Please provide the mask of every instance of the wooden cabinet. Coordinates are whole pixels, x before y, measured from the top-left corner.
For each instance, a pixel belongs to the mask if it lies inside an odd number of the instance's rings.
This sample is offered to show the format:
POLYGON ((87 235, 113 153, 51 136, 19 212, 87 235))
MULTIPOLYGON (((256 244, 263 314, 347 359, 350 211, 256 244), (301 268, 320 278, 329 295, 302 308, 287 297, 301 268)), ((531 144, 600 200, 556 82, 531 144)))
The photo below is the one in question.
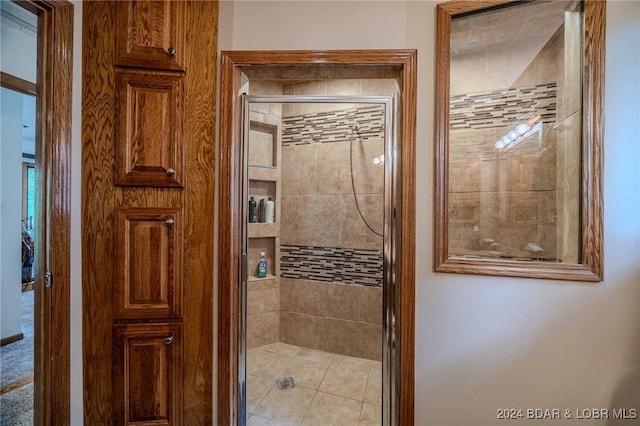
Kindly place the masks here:
POLYGON ((167 187, 182 187, 184 179, 184 167, 183 163, 185 114, 184 105, 184 74, 121 69, 116 72, 116 169, 116 185, 167 187))
POLYGON ((116 46, 115 65, 119 66, 171 70, 184 70, 185 42, 184 1, 117 1, 116 46))
POLYGON ((206 1, 147 1, 123 0, 86 2, 83 7, 83 288, 84 424, 96 425, 213 425, 213 275, 215 143, 215 104, 218 2, 206 1))
POLYGON ((182 304, 182 250, 183 222, 180 208, 123 208, 118 210, 116 217, 116 252, 115 318, 147 318, 180 317, 182 304))
POLYGON ((117 419, 121 419, 123 425, 181 425, 182 396, 181 392, 182 370, 182 340, 181 325, 173 323, 162 323, 158 324, 126 324, 114 326, 114 409, 117 419))

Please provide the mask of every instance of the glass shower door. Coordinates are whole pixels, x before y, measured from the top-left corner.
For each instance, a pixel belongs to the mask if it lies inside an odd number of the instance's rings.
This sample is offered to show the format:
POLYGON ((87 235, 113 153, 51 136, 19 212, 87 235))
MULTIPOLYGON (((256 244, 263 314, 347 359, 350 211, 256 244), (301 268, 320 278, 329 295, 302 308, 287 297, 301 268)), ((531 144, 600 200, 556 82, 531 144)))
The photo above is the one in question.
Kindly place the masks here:
POLYGON ((392 424, 381 414, 390 412, 388 405, 392 396, 389 323, 393 297, 389 297, 392 258, 391 217, 394 164, 393 125, 393 98, 353 97, 245 96, 244 108, 245 174, 244 200, 246 224, 243 241, 246 264, 243 283, 240 332, 239 387, 240 424, 377 424, 392 424))

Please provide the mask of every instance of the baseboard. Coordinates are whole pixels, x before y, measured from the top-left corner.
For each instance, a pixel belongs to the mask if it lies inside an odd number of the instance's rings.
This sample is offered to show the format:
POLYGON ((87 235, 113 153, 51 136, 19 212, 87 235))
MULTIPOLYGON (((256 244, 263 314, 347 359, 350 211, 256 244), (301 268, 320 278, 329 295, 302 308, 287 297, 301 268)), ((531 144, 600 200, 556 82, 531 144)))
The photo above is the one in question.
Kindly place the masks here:
POLYGON ((23 339, 24 337, 23 333, 19 333, 17 334, 0 339, 0 346, 3 346, 23 339))
POLYGON ((0 395, 7 393, 22 387, 28 384, 33 382, 34 378, 33 379, 33 374, 29 374, 29 375, 16 380, 5 385, 0 388, 0 395))

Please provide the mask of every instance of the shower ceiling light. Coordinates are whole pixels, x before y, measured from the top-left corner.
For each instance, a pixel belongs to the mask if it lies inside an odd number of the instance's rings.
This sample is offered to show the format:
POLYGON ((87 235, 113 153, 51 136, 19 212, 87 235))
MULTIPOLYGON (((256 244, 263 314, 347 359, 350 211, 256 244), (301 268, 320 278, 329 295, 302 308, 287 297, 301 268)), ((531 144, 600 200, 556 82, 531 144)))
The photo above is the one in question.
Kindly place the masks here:
POLYGON ((521 136, 522 135, 529 131, 531 127, 529 124, 525 123, 519 123, 515 128, 516 133, 521 136))
POLYGON ((537 115, 530 118, 525 122, 520 123, 515 126, 515 128, 509 131, 500 139, 494 143, 495 148, 499 150, 506 148, 511 148, 517 145, 529 136, 533 131, 539 131, 541 124, 537 123, 534 127, 533 125, 540 119, 540 115, 537 115))

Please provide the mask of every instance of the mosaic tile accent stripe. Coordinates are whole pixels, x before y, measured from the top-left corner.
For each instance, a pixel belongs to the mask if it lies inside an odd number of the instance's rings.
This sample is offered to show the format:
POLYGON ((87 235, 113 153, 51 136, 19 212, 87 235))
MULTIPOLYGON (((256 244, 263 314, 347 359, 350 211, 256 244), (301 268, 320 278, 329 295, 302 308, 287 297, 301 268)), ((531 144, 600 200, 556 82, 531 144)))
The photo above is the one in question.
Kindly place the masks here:
POLYGON ((552 82, 528 87, 515 87, 503 90, 487 91, 451 96, 450 101, 450 129, 484 129, 509 126, 537 114, 541 115, 542 123, 553 123, 556 119, 556 102, 557 82, 552 82))
POLYGON ((336 111, 315 113, 289 117, 283 117, 283 124, 282 145, 286 146, 319 143, 341 142, 350 139, 353 124, 357 122, 360 127, 357 135, 362 139, 384 136, 384 108, 381 104, 364 107, 340 110, 336 111))
POLYGON ((329 247, 301 246, 280 246, 280 273, 281 277, 288 278, 312 280, 330 282, 337 282, 370 286, 382 286, 383 272, 383 251, 329 247))

